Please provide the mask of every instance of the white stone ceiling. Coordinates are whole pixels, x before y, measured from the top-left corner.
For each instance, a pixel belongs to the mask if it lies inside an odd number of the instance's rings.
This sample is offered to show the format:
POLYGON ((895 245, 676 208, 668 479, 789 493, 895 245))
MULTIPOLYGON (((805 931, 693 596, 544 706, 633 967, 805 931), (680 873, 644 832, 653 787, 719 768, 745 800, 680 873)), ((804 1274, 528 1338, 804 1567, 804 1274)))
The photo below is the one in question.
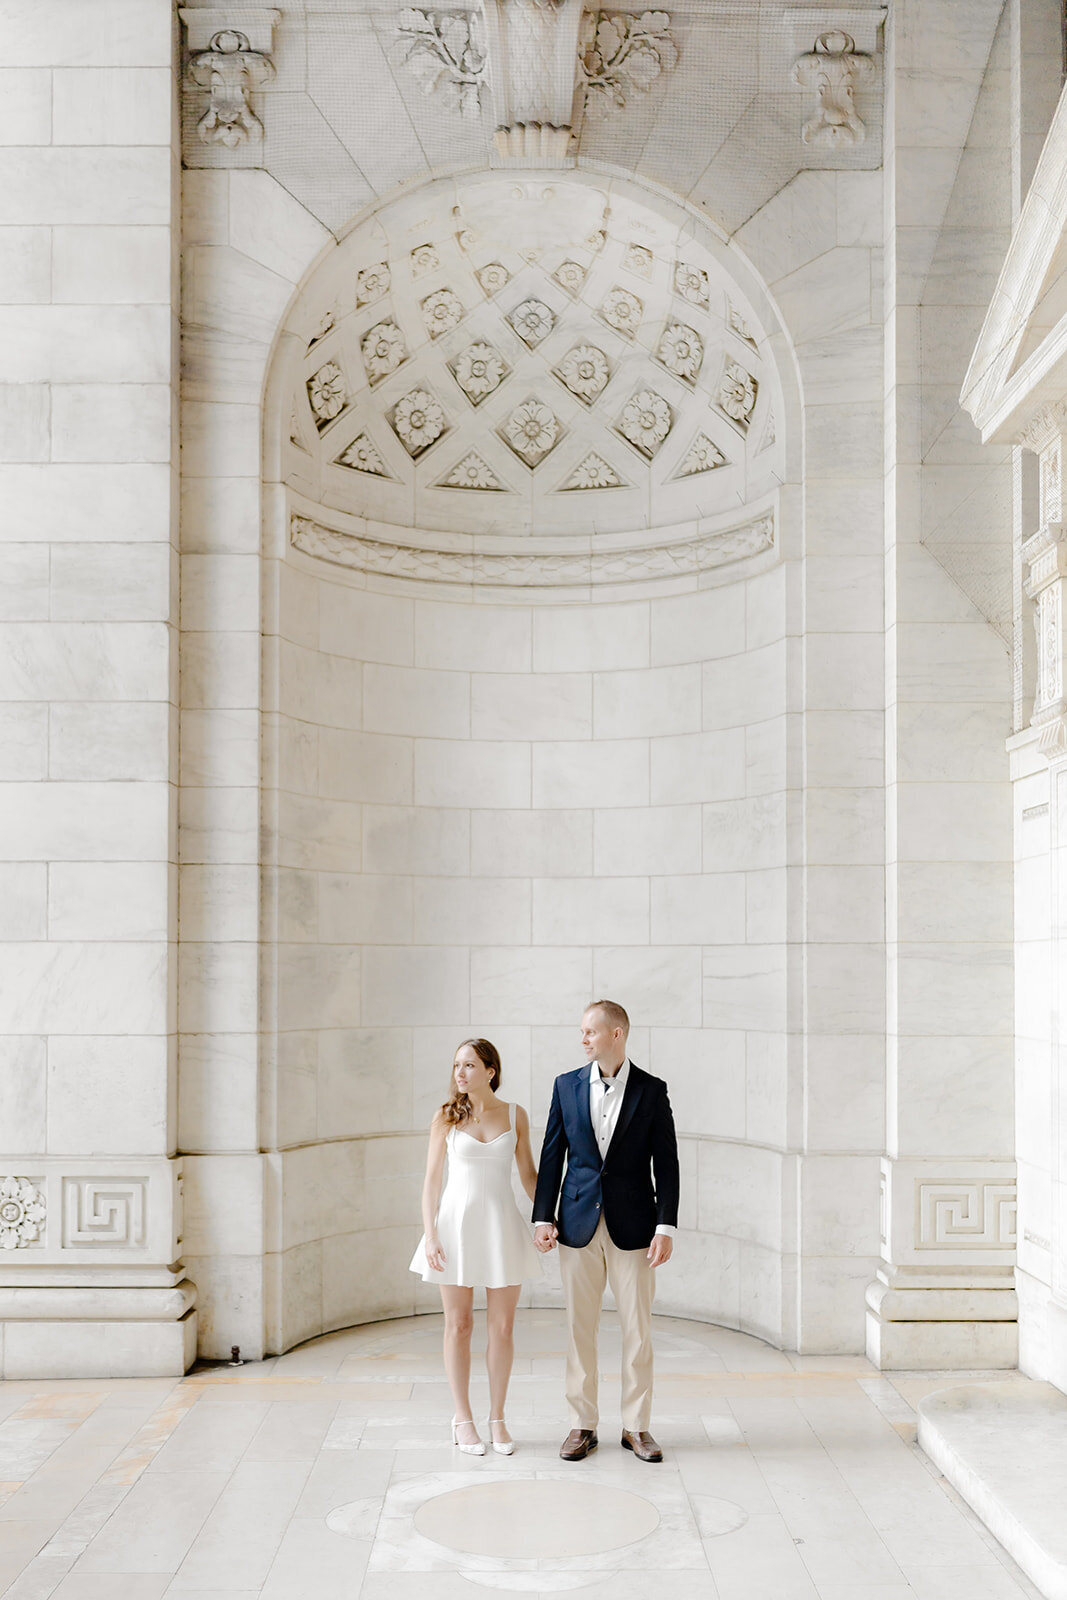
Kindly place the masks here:
POLYGON ((586 177, 513 174, 437 182, 386 207, 352 231, 311 278, 286 328, 291 413, 285 479, 299 499, 378 524, 437 532, 567 536, 683 529, 733 513, 769 495, 782 477, 777 378, 766 354, 765 330, 724 265, 725 250, 671 207, 657 206, 631 185, 601 185, 586 177))

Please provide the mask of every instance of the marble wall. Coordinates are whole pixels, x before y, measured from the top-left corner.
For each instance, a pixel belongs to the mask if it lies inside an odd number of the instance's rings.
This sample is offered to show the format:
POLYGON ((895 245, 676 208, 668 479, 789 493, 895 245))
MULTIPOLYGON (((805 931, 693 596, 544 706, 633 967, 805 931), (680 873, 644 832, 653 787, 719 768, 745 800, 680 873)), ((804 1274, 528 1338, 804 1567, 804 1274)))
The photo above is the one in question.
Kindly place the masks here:
MULTIPOLYGON (((405 1267, 416 1238, 424 1133, 458 1038, 484 1030, 505 1052, 507 1091, 543 1119, 552 1075, 574 1063, 575 1022, 593 992, 613 992, 634 1014, 633 1055, 669 1080, 683 1142, 683 1242, 659 1303, 810 1352, 861 1350, 869 1286, 869 1349, 883 1365, 1012 1358, 1011 1241, 961 1242, 951 1205, 994 1204, 1011 1189, 1011 810, 1003 740, 1011 725, 1011 633, 994 601, 1010 538, 1011 464, 1004 444, 982 445, 956 398, 1037 136, 1019 87, 1044 54, 1016 8, 980 0, 963 26, 951 0, 896 0, 885 38, 887 161, 880 172, 879 100, 864 101, 871 141, 838 157, 743 132, 684 177, 667 159, 679 124, 643 106, 626 157, 590 142, 583 176, 679 216, 687 236, 707 238, 759 314, 782 399, 774 552, 696 583, 614 589, 560 604, 353 573, 291 547, 283 457, 291 427, 285 339, 351 227, 397 187, 425 181, 437 102, 392 107, 427 134, 352 161, 310 157, 291 30, 277 48, 282 80, 261 150, 204 147, 186 114, 185 172, 179 171, 175 85, 181 44, 165 0, 35 8, 0 3, 6 33, 0 158, 5 506, 0 798, 12 860, 0 870, 0 928, 11 975, 0 1011, 0 1173, 29 1183, 57 1232, 5 1252, 0 1299, 8 1371, 41 1358, 70 1371, 57 1275, 76 1264, 100 1314, 133 1326, 121 1359, 140 1371, 186 1361, 195 1281, 202 1354, 276 1351, 323 1329, 433 1304, 405 1267), (134 1320, 102 1287, 117 1270, 151 1313, 134 1320), (19 1323, 11 1311, 27 1284, 53 1297, 19 1323), (617 175, 628 162, 704 210, 617 175), (180 486, 175 350, 181 333, 180 486)), ((1048 912, 1039 886, 1020 912, 1023 1050, 1044 1050, 1048 912)), ((1020 755, 1021 841, 1047 795, 1020 755)), ((675 104, 706 41, 694 24, 675 104)), ((1021 1098, 1035 1167, 1040 1114, 1021 1098)), ((475 161, 469 127, 454 158, 475 161)))
POLYGON ((0 10, 3 89, 0 116, 0 502, 0 856, 0 930, 4 967, 0 1004, 0 1181, 6 1199, 0 1293, 0 1373, 13 1378, 30 1371, 182 1371, 196 1349, 194 1293, 180 1268, 175 1027, 177 744, 177 280, 180 227, 172 15, 166 0, 103 0, 99 7, 4 5, 0 10))

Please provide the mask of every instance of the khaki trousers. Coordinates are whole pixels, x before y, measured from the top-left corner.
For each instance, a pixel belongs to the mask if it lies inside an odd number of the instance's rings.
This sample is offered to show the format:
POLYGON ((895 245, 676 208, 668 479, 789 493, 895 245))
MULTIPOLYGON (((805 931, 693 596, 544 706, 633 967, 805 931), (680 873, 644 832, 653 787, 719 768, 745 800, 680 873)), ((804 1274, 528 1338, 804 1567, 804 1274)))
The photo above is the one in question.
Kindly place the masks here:
POLYGON ((561 1273, 566 1302, 569 1338, 566 1372, 566 1396, 573 1428, 595 1429, 598 1421, 598 1373, 597 1340, 605 1283, 610 1284, 618 1309, 622 1336, 621 1399, 622 1427, 633 1432, 650 1430, 653 1369, 651 1318, 654 1290, 654 1270, 648 1263, 646 1250, 621 1250, 612 1242, 602 1215, 592 1240, 581 1249, 559 1245, 561 1273))

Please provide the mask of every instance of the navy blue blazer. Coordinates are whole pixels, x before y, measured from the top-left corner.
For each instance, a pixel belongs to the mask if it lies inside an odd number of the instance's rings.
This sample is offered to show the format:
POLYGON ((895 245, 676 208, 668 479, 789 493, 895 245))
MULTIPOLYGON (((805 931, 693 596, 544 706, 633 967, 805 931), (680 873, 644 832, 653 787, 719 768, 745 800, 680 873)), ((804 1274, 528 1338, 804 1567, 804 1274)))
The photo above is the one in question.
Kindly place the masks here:
POLYGON ((561 1244, 579 1248, 590 1242, 603 1212, 610 1238, 620 1249, 646 1249, 658 1224, 677 1226, 679 1174, 676 1137, 666 1083, 632 1064, 614 1133, 602 1162, 589 1114, 590 1064, 556 1078, 542 1150, 533 1210, 533 1221, 555 1220, 561 1244))

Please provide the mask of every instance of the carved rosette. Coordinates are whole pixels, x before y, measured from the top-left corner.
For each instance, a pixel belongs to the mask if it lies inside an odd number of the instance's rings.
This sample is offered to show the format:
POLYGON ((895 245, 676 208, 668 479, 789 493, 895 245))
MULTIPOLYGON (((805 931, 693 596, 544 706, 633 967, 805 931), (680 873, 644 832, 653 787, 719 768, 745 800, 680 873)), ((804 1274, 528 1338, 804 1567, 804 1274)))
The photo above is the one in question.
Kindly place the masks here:
POLYGON ((555 322, 554 314, 544 302, 536 298, 530 298, 520 303, 509 315, 508 319, 517 334, 531 348, 536 346, 551 332, 555 322))
POLYGON ((502 426, 501 435, 516 454, 531 468, 540 463, 556 445, 561 433, 559 420, 547 405, 536 399, 530 398, 518 406, 505 420, 502 426))
POLYGON ((619 424, 619 432, 644 455, 651 459, 670 433, 673 420, 670 406, 663 396, 648 388, 635 393, 624 408, 619 424))
POLYGON ((616 285, 607 295, 601 305, 599 315, 606 324, 627 338, 633 338, 640 324, 644 304, 634 293, 616 285))
POLYGON ((500 354, 487 342, 476 342, 463 351, 450 366, 457 383, 471 403, 476 406, 497 389, 507 374, 507 366, 500 354))
POLYGON ((609 380, 610 370, 606 355, 598 348, 585 343, 572 348, 562 360, 556 370, 557 375, 570 392, 587 404, 591 404, 601 393, 609 380))
POLYGON ((424 323, 431 338, 436 339, 448 332, 460 322, 465 314, 463 304, 453 290, 447 287, 437 290, 422 301, 420 307, 424 323))
POLYGON ((309 403, 320 431, 338 416, 346 405, 346 381, 343 371, 335 361, 328 361, 312 375, 307 384, 309 403))
POLYGON ((356 284, 356 302, 357 308, 376 302, 387 294, 391 286, 391 273, 388 263, 383 261, 360 270, 357 275, 356 284))
POLYGON ((7 1176, 0 1180, 0 1248, 6 1251, 27 1248, 39 1242, 46 1217, 45 1196, 35 1182, 24 1177, 7 1176))
POLYGON ((421 454, 445 432, 445 418, 442 408, 427 390, 417 389, 410 392, 398 402, 393 412, 392 423, 394 429, 404 446, 413 457, 421 454))
POLYGON ((369 383, 373 385, 395 372, 406 358, 407 352, 403 335, 395 324, 387 321, 375 325, 365 334, 361 343, 362 356, 369 383))

